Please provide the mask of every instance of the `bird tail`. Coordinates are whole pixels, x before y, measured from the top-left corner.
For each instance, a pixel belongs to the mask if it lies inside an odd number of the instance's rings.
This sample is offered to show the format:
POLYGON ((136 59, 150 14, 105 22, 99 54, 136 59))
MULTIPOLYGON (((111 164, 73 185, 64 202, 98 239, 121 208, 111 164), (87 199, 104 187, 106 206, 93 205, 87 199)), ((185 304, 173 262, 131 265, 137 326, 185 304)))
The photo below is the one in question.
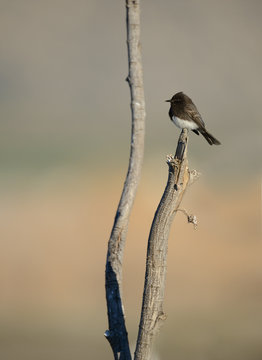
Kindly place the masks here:
POLYGON ((221 144, 214 136, 209 133, 204 129, 200 129, 202 130, 199 129, 199 130, 201 133, 210 145, 216 144, 214 145, 219 145, 221 144))

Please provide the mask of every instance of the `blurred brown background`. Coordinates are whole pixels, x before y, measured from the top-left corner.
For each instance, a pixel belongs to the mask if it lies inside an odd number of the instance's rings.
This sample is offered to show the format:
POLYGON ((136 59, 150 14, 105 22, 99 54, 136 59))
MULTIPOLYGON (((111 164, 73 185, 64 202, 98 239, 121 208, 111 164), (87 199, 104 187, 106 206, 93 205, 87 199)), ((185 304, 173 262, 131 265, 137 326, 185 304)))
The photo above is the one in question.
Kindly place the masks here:
MULTIPOLYGON (((104 269, 107 243, 126 172, 129 150, 130 127, 129 90, 124 80, 127 74, 127 66, 124 1, 66 0, 0 0, 0 117, 1 121, 0 168, 1 215, 0 220, 0 287, 0 351, 2 360, 30 359, 112 359, 111 349, 103 337, 107 324, 104 290, 104 269)), ((201 172, 203 177, 187 191, 182 207, 197 215, 200 227, 195 232, 182 213, 177 214, 170 236, 165 308, 168 317, 156 342, 156 352, 159 359, 202 360, 258 360, 262 359, 261 167, 261 1, 228 0, 216 1, 211 0, 161 1, 142 1, 142 43, 147 119, 146 147, 143 174, 131 219, 124 260, 124 299, 130 342, 133 346, 136 339, 143 286, 146 244, 151 222, 165 185, 167 176, 166 154, 174 152, 179 131, 168 119, 168 105, 163 101, 181 90, 193 98, 210 131, 223 143, 221 147, 210 147, 204 139, 193 134, 190 138, 189 155, 190 167, 201 172)))

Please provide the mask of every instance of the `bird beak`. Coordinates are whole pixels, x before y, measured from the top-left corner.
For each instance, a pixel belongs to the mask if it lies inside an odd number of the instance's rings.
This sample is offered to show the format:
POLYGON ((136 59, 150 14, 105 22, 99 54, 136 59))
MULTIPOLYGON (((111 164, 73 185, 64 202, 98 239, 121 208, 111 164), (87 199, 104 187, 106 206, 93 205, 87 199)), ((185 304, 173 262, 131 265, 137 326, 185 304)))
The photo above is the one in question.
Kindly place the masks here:
POLYGON ((165 100, 165 102, 171 102, 171 100, 165 100))

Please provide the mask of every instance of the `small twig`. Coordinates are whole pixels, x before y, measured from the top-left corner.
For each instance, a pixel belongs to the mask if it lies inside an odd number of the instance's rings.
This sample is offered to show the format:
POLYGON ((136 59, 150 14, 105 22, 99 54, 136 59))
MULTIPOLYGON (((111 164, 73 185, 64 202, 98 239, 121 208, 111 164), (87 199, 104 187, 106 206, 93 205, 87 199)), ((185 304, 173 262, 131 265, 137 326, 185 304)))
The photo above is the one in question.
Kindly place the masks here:
POLYGON ((187 217, 188 223, 192 223, 194 227, 195 231, 197 229, 198 223, 196 215, 192 214, 188 214, 186 210, 184 209, 178 209, 175 211, 180 211, 184 213, 187 217))
POLYGON ((190 173, 189 184, 187 185, 192 185, 194 182, 198 180, 201 175, 201 173, 196 170, 191 170, 190 173))

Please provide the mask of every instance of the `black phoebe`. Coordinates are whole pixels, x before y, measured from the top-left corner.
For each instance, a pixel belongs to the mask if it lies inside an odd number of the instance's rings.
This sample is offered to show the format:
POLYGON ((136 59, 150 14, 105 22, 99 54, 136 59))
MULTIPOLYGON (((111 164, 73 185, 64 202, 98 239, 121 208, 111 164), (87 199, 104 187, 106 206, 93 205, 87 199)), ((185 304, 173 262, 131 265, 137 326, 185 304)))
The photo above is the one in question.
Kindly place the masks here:
POLYGON ((170 102, 170 106, 169 115, 172 122, 178 127, 182 129, 185 128, 191 130, 198 135, 201 133, 210 145, 218 145, 221 143, 206 130, 204 122, 196 107, 190 98, 182 92, 178 92, 170 100, 166 100, 166 102, 170 102))

